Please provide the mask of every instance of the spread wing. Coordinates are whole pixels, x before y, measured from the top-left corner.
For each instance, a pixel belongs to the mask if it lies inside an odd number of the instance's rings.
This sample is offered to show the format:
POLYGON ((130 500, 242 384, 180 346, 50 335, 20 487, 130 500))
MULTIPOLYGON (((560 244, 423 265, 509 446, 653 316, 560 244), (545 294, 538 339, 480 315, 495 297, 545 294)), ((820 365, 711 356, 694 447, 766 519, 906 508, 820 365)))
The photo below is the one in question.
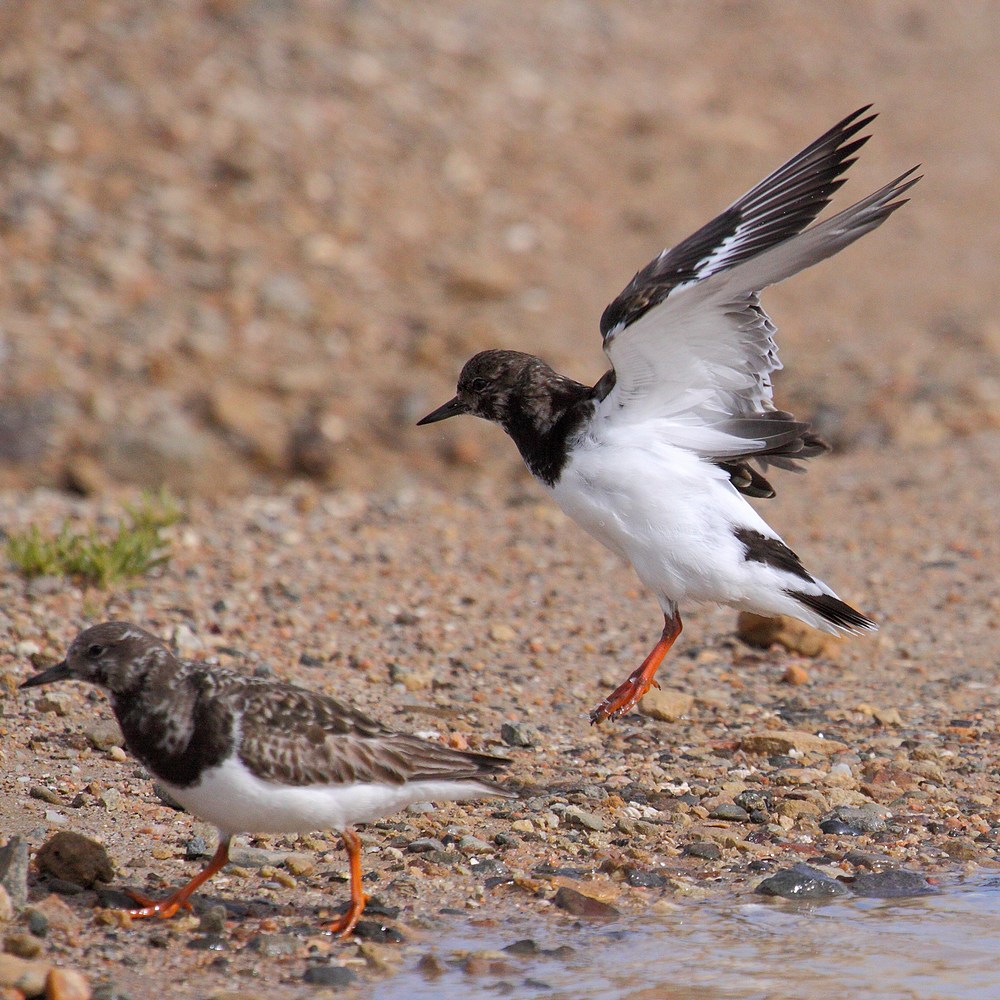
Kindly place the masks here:
POLYGON ((296 785, 371 782, 396 785, 415 780, 455 780, 482 779, 508 762, 505 758, 455 750, 414 736, 394 732, 338 699, 289 685, 266 684, 247 686, 241 705, 241 733, 240 758, 258 778, 277 773, 281 780, 296 785))
POLYGON ((791 415, 774 409, 770 374, 779 367, 774 325, 759 304, 759 291, 834 254, 876 227, 905 202, 900 196, 919 179, 910 171, 834 217, 807 229, 843 182, 842 176, 868 137, 854 138, 875 116, 865 116, 866 107, 845 118, 692 236, 652 260, 605 311, 601 323, 604 347, 615 371, 615 385, 599 404, 598 414, 618 423, 660 420, 665 435, 677 444, 716 459, 758 457, 793 468, 791 456, 808 457, 826 447, 791 415))

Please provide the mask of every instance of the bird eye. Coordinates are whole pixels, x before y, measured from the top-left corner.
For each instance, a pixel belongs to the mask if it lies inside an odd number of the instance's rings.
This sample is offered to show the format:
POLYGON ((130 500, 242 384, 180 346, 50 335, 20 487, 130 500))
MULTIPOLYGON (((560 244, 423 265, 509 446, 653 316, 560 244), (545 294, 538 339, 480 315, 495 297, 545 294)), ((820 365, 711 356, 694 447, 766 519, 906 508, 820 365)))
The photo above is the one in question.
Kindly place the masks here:
POLYGON ((485 390, 488 386, 488 382, 485 378, 477 377, 472 380, 469 387, 471 391, 479 393, 485 390))
POLYGON ((92 644, 87 648, 86 653, 87 657, 91 659, 96 659, 102 655, 105 650, 105 646, 98 644, 92 644))

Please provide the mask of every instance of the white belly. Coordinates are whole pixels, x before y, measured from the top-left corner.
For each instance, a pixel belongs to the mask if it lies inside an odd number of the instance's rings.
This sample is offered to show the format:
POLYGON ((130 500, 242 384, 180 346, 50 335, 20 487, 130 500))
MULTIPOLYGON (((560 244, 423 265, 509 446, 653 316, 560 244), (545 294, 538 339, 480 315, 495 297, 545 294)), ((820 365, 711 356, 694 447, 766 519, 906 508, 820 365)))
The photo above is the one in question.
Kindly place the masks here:
POLYGON ((682 449, 655 441, 640 447, 625 435, 607 435, 602 442, 583 441, 551 492, 564 512, 605 545, 630 561, 642 582, 661 598, 676 602, 709 600, 740 605, 746 601, 747 573, 758 567, 748 567, 743 546, 733 533, 734 525, 748 526, 772 536, 773 532, 730 484, 725 472, 682 449))
POLYGON ((495 793, 488 786, 472 781, 416 781, 401 785, 362 783, 292 787, 264 781, 252 774, 235 757, 205 772, 197 786, 181 788, 162 782, 171 795, 191 814, 213 824, 225 834, 242 833, 302 833, 327 830, 341 830, 354 823, 368 822, 394 812, 414 802, 430 800, 451 801, 490 796, 495 793))

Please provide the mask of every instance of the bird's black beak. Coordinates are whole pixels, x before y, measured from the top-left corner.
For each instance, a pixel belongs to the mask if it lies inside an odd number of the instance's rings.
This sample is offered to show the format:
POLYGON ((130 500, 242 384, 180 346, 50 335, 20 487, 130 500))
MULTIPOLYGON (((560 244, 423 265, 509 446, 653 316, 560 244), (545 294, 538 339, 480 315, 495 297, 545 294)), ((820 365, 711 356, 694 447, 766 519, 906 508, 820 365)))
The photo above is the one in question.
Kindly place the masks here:
POLYGON ((429 424, 447 419, 451 417, 469 412, 467 404, 458 396, 455 397, 436 409, 417 422, 417 426, 429 424))
POLYGON ((39 686, 71 678, 70 668, 65 660, 62 661, 31 677, 24 681, 20 686, 21 689, 39 686))

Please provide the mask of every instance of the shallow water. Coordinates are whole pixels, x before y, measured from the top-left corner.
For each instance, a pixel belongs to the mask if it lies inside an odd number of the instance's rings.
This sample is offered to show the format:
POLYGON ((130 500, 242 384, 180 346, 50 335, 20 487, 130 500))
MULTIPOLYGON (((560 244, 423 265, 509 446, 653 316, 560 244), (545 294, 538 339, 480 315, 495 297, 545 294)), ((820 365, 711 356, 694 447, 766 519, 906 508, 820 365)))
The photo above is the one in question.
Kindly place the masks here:
POLYGON ((806 1000, 831 997, 891 1000, 1000 1000, 1000 876, 943 886, 941 894, 894 900, 854 899, 818 905, 740 900, 725 904, 680 904, 675 913, 553 934, 530 933, 526 927, 492 928, 474 937, 444 940, 437 954, 446 963, 455 950, 501 948, 522 936, 534 936, 543 949, 569 944, 575 951, 568 959, 510 958, 510 969, 500 976, 472 977, 456 969, 432 981, 408 971, 375 989, 372 1000, 439 1000, 446 997, 481 998, 520 997, 550 1000, 676 1000, 806 1000))

